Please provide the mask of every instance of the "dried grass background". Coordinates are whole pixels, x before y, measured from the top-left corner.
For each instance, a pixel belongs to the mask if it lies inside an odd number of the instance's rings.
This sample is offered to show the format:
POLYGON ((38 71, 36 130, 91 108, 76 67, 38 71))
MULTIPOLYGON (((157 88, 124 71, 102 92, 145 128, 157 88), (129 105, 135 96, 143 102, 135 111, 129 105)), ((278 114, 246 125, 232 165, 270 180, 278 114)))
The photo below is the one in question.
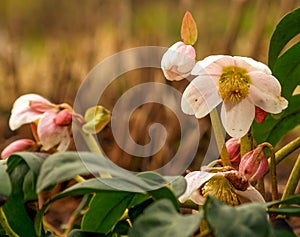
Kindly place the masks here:
MULTIPOLYGON (((186 10, 190 10, 198 25, 199 36, 196 47, 199 58, 214 54, 232 54, 252 57, 266 63, 267 59, 268 43, 275 26, 284 14, 300 5, 300 0, 170 0, 163 1, 129 0, 84 0, 63 1, 59 0, 2 0, 0 4, 0 131, 0 150, 15 139, 30 136, 30 130, 25 126, 15 132, 9 131, 8 122, 11 107, 15 99, 24 93, 38 93, 56 103, 68 102, 72 104, 81 83, 92 68, 107 57, 125 49, 141 46, 159 46, 168 47, 180 39, 181 20, 186 10)), ((148 104, 135 111, 130 122, 131 134, 136 143, 143 144, 149 142, 148 128, 154 121, 163 124, 168 132, 167 142, 159 152, 151 157, 140 159, 124 152, 117 146, 112 136, 110 125, 99 136, 101 144, 109 158, 121 166, 135 171, 156 169, 169 161, 176 152, 180 136, 180 129, 175 115, 168 109, 156 104, 148 104)), ((123 76, 108 88, 100 103, 111 110, 122 93, 140 82, 152 81, 170 84, 181 91, 187 86, 187 81, 174 83, 166 82, 161 71, 153 69, 133 71, 123 76)), ((202 138, 200 142, 198 152, 190 168, 198 169, 207 149, 211 134, 209 118, 200 120, 202 138)), ((296 135, 293 131, 285 140, 286 142, 296 135)), ((289 173, 290 166, 284 169, 284 174, 289 173)))

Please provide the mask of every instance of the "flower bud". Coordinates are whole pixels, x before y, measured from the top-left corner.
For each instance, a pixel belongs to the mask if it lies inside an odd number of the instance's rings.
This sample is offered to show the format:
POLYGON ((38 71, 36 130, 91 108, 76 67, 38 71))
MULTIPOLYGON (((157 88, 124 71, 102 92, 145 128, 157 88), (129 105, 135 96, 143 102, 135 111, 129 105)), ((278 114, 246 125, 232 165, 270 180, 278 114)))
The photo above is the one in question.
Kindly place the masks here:
POLYGON ((1 154, 1 158, 4 159, 8 158, 10 155, 16 152, 24 151, 28 151, 29 150, 37 144, 32 140, 28 139, 21 139, 13 142, 6 147, 5 148, 2 152, 1 154))
POLYGON ((178 81, 190 75, 190 73, 194 66, 196 62, 195 58, 196 58, 195 48, 194 50, 193 46, 184 44, 183 42, 179 41, 171 46, 163 56, 161 63, 161 67, 166 78, 169 80, 174 81, 172 80, 178 81))
POLYGON ((230 160, 233 165, 238 165, 241 159, 240 152, 240 138, 232 138, 227 141, 226 142, 226 146, 230 160))
POLYGON ((264 121, 268 114, 267 112, 256 106, 255 109, 255 121, 260 124, 262 124, 264 121))
POLYGON ((240 173, 246 177, 250 182, 258 180, 258 179, 263 177, 266 172, 268 168, 268 163, 266 155, 263 149, 265 147, 261 145, 258 146, 258 147, 251 151, 250 151, 244 155, 241 159, 241 161, 239 167, 239 173, 240 173))
POLYGON ((59 126, 67 126, 71 124, 72 120, 72 112, 70 110, 66 109, 59 111, 54 119, 54 123, 59 126))

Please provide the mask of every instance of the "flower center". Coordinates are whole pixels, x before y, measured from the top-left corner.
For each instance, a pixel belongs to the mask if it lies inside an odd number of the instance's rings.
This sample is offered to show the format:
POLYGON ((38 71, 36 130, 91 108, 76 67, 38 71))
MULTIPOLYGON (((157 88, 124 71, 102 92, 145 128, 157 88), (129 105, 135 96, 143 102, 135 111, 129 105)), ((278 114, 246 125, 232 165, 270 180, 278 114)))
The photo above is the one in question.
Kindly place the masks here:
POLYGON ((242 68, 233 66, 231 66, 223 68, 223 72, 219 80, 219 94, 220 96, 224 101, 239 102, 244 99, 248 96, 249 92, 250 82, 251 84, 250 78, 247 73, 248 73, 247 70, 242 68))

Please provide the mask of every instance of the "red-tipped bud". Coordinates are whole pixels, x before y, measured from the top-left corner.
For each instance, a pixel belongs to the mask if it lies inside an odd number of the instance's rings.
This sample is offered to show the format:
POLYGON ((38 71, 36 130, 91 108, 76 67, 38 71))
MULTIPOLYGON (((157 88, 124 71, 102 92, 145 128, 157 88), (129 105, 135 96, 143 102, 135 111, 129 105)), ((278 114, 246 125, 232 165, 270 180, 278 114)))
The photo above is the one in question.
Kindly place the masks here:
POLYGON ((268 114, 267 112, 258 107, 255 107, 255 121, 260 124, 262 124, 267 116, 268 114))
POLYGON ((238 164, 239 164, 241 159, 240 152, 240 138, 232 138, 227 141, 226 142, 226 146, 230 160, 233 165, 238 164))
POLYGON ((57 114, 54 120, 54 123, 59 126, 67 126, 71 124, 72 120, 72 112, 70 110, 66 109, 64 109, 57 113, 57 114))
POLYGON ((28 151, 29 150, 37 144, 32 140, 28 139, 21 139, 16 141, 15 141, 10 144, 2 151, 1 156, 2 159, 6 159, 7 158, 12 154, 16 152, 24 151, 28 151))
POLYGON ((241 159, 241 161, 239 167, 239 173, 243 174, 250 182, 258 180, 258 179, 263 177, 266 172, 268 168, 268 164, 266 155, 263 149, 265 147, 261 145, 258 146, 258 147, 251 151, 250 151, 244 155, 241 159))

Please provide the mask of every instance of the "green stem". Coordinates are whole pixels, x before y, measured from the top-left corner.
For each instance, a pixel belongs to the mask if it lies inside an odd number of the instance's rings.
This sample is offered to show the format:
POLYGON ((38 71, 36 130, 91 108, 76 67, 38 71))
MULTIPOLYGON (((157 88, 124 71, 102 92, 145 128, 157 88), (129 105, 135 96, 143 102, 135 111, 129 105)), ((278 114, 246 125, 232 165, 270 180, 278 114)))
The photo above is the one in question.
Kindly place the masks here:
POLYGON ((294 151, 300 147, 300 136, 298 137, 283 147, 275 153, 276 164, 278 164, 286 157, 294 151))
POLYGON ((241 138, 240 147, 240 152, 242 158, 247 152, 248 152, 254 149, 254 143, 252 131, 252 128, 250 128, 250 129, 246 135, 245 135, 241 138))
POLYGON ((288 180, 282 196, 282 200, 283 200, 294 194, 295 191, 299 182, 300 178, 300 154, 299 154, 295 164, 292 170, 288 180))
POLYGON ((225 145, 225 135, 223 132, 223 128, 220 121, 218 113, 216 109, 213 109, 210 113, 211 122, 213 129, 217 145, 223 165, 226 166, 231 166, 231 162, 225 145))
POLYGON ((4 212, 1 206, 0 208, 0 223, 6 234, 7 235, 10 237, 18 237, 18 236, 11 228, 8 222, 4 212))
MULTIPOLYGON (((93 152, 99 155, 100 156, 105 156, 99 147, 97 142, 95 138, 92 134, 84 132, 81 127, 77 124, 75 123, 81 134, 87 145, 91 152, 93 152)), ((100 173, 100 176, 104 178, 109 178, 112 176, 108 173, 100 173)))

